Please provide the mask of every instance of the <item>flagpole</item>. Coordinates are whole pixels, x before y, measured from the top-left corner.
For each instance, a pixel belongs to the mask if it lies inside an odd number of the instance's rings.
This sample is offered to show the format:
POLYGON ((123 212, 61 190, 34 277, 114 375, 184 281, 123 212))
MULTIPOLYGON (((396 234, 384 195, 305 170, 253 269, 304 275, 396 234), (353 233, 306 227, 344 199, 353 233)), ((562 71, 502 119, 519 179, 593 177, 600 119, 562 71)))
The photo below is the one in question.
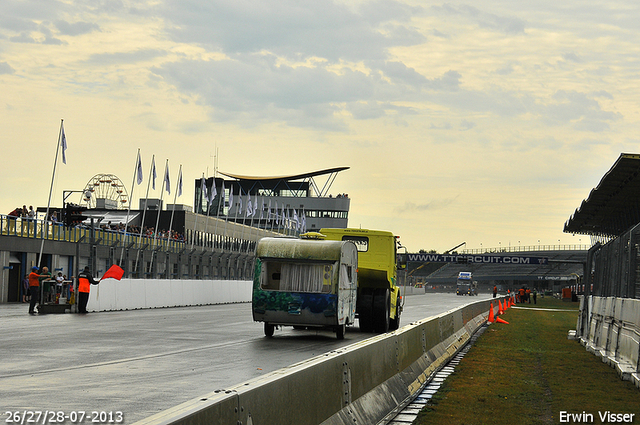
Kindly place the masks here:
POLYGON ((249 206, 251 202, 250 193, 247 193, 248 199, 247 198, 247 203, 245 209, 245 214, 244 212, 245 217, 243 219, 243 226, 241 236, 241 246, 244 240, 244 236, 246 225, 246 219, 249 213, 249 206))
POLYGON ((136 163, 134 170, 131 188, 129 199, 129 203, 127 211, 124 233, 122 239, 122 248, 119 262, 118 266, 122 267, 122 263, 123 255, 125 248, 127 233, 129 217, 131 208, 131 204, 136 177, 138 173, 139 165, 141 163, 140 152, 140 148, 138 148, 136 163))
POLYGON ((181 189, 182 179, 182 174, 181 172, 182 168, 182 164, 180 164, 178 176, 176 184, 177 184, 176 189, 174 196, 174 199, 172 211, 170 222, 168 239, 167 240, 167 245, 169 245, 169 241, 171 240, 171 236, 172 226, 177 198, 178 193, 181 189))
MULTIPOLYGON (((193 250, 195 241, 195 234, 197 226, 197 220, 199 213, 198 211, 195 211, 195 217, 193 230, 191 239, 191 250, 193 250)), ((206 188, 206 182, 204 182, 204 173, 201 179, 201 185, 200 200, 201 210, 204 210, 203 205, 203 200, 202 202, 203 195, 207 195, 205 194, 206 188)), ((208 196, 204 196, 205 200, 208 196)), ((196 205, 194 205, 195 209, 196 205)))
MULTIPOLYGON (((194 201, 194 213, 195 213, 193 230, 191 236, 191 250, 193 250, 195 241, 195 234, 197 226, 198 216, 200 213, 196 210, 197 204, 196 206, 194 201)), ((201 186, 200 199, 200 203, 202 207, 202 192, 203 188, 201 186)), ((185 229, 186 227, 186 222, 185 224, 185 229)))
MULTIPOLYGON (((218 202, 216 205, 216 219, 214 231, 214 241, 217 237, 217 231, 219 219, 220 207, 220 199, 224 199, 224 184, 222 192, 221 197, 218 197, 218 202)), ((216 182, 218 162, 218 149, 216 145, 216 153, 214 159, 214 165, 213 184, 213 188, 216 188, 216 195, 217 193, 217 187, 216 182)), ((223 208, 224 210, 224 203, 223 208)))
MULTIPOLYGON (((231 206, 232 196, 233 185, 231 183, 229 189, 230 193, 229 198, 229 209, 228 207, 227 212, 225 215, 225 227, 224 236, 225 242, 227 237, 228 223, 229 214, 231 210, 231 206)), ((223 184, 223 194, 225 189, 224 186, 224 182, 223 184)), ((224 211, 224 203, 223 205, 223 213, 224 211)), ((226 195, 225 193, 225 197, 226 199, 226 195)), ((225 198, 225 202, 226 204, 226 200, 225 198)))
MULTIPOLYGON (((167 183, 168 177, 168 159, 166 159, 165 168, 165 177, 164 175, 161 191, 161 195, 160 202, 158 206, 157 214, 156 225, 154 229, 153 250, 155 250, 158 231, 159 220, 162 209, 163 194, 165 187, 165 183, 167 183)), ((153 262, 155 255, 154 251, 152 254, 149 269, 151 273, 151 271, 153 266, 153 262)), ((170 190, 170 185, 167 185, 169 192, 170 190)))
POLYGON ((42 224, 41 231, 41 245, 40 249, 37 264, 39 268, 41 266, 41 262, 44 244, 44 237, 45 223, 48 223, 50 205, 53 188, 55 176, 58 155, 61 139, 63 132, 63 119, 61 119, 61 122, 55 156, 52 176, 49 195, 48 200, 47 207, 44 220, 42 224))
MULTIPOLYGON (((277 211, 277 201, 274 201, 274 217, 272 218, 271 225, 271 231, 274 232, 274 225, 278 225, 277 220, 278 216, 277 211)), ((277 233, 277 228, 275 232, 277 233)))
POLYGON ((274 201, 274 206, 276 210, 275 217, 274 216, 272 220, 271 217, 271 200, 270 198, 269 205, 268 213, 268 217, 270 224, 270 229, 273 233, 273 229, 277 216, 277 202, 274 201))
POLYGON ((159 222, 160 214, 162 207, 163 195, 168 174, 168 159, 166 159, 165 170, 165 177, 163 180, 161 192, 160 204, 158 206, 158 212, 157 216, 156 225, 154 229, 154 239, 153 244, 154 248, 155 248, 159 222))
MULTIPOLYGON (((140 250, 142 234, 143 234, 145 218, 146 216, 146 212, 148 208, 148 200, 149 190, 151 183, 153 174, 155 171, 155 153, 152 156, 152 164, 149 171, 149 178, 146 193, 142 219, 141 219, 139 239, 138 240, 138 244, 139 246, 137 252, 135 269, 137 273, 140 250)), ((155 177, 153 177, 154 183, 155 187, 155 177)))
MULTIPOLYGON (((207 210, 205 227, 204 234, 204 238, 206 238, 206 236, 208 229, 209 220, 208 220, 210 212, 211 206, 210 194, 209 196, 205 196, 205 198, 207 202, 207 210)), ((203 181, 206 188, 206 181, 203 177, 203 181)), ((215 186, 215 178, 214 180, 214 188, 215 186)), ((208 192, 211 193, 211 192, 212 191, 208 192)))
MULTIPOLYGON (((257 192, 254 199, 254 203, 251 220, 251 224, 249 236, 249 243, 247 247, 247 252, 249 252, 249 248, 250 246, 253 227, 253 220, 255 216, 256 215, 258 202, 257 201, 257 192)), ((257 230, 258 228, 259 230, 260 223, 258 218, 257 230)), ((258 238, 259 234, 258 230, 257 232, 256 239, 258 238)), ((261 216, 262 214, 262 205, 261 207, 261 216)))
MULTIPOLYGON (((254 199, 254 205, 252 213, 251 224, 249 235, 249 243, 247 247, 247 252, 249 252, 250 243, 252 242, 251 235, 252 237, 253 226, 253 222, 255 215, 257 211, 257 192, 254 199)), ((258 218, 257 227, 258 229, 259 227, 259 220, 258 218)), ((258 236, 258 231, 256 237, 257 238, 258 236)))
POLYGON ((238 196, 239 202, 240 200, 238 207, 236 208, 234 222, 234 227, 232 237, 232 239, 235 239, 236 228, 237 222, 238 209, 241 209, 242 193, 242 189, 240 185, 239 189, 239 193, 238 196))
MULTIPOLYGON (((219 219, 220 205, 220 200, 223 199, 224 201, 224 190, 223 188, 222 193, 219 197, 216 188, 216 196, 218 196, 218 202, 217 201, 216 208, 216 215, 215 219, 216 219, 215 223, 214 234, 214 241, 217 236, 217 231, 219 219)), ((214 170, 213 188, 214 187, 215 188, 216 187, 215 172, 214 170)), ((224 209, 224 205, 223 203, 223 207, 224 209)))

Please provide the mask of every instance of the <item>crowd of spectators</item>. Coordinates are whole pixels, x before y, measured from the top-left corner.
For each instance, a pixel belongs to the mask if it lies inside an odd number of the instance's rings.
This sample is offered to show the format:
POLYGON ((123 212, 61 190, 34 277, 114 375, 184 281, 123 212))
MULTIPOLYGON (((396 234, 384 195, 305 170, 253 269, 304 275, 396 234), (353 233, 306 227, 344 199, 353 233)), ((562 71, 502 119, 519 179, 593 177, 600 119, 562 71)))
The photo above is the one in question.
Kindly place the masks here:
POLYGON ((10 217, 20 217, 24 218, 35 219, 36 217, 36 213, 32 206, 30 206, 28 210, 25 204, 23 207, 18 207, 12 211, 7 215, 10 217))
MULTIPOLYGON (((174 230, 166 230, 162 229, 157 231, 152 227, 144 226, 141 230, 140 226, 133 225, 131 226, 127 226, 126 230, 128 234, 140 235, 142 229, 142 236, 159 239, 168 240, 172 240, 181 242, 185 241, 184 235, 174 230)), ((124 223, 118 223, 114 224, 110 222, 99 225, 102 230, 124 233, 125 229, 124 223)))

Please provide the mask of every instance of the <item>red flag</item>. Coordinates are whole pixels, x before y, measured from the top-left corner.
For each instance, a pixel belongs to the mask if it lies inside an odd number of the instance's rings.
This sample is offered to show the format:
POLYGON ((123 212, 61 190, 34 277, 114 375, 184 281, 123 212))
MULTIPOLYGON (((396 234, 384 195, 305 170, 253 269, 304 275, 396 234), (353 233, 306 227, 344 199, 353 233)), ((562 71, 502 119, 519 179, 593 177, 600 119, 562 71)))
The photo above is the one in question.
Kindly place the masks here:
POLYGON ((120 281, 124 274, 124 270, 120 267, 119 266, 114 264, 108 269, 101 279, 102 280, 106 279, 107 278, 112 278, 120 281))

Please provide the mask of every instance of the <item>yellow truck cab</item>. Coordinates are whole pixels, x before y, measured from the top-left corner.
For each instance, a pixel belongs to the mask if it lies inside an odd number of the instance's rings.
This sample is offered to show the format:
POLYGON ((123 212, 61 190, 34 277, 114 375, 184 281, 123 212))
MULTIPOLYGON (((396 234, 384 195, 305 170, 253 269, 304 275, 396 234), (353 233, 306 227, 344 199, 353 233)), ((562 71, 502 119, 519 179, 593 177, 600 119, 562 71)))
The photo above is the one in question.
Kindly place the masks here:
POLYGON ((349 228, 345 229, 335 228, 324 228, 319 231, 326 240, 343 241, 349 241, 354 243, 358 252, 358 269, 356 313, 361 331, 384 333, 390 330, 398 329, 402 310, 402 298, 397 283, 397 238, 391 232, 376 230, 349 228))

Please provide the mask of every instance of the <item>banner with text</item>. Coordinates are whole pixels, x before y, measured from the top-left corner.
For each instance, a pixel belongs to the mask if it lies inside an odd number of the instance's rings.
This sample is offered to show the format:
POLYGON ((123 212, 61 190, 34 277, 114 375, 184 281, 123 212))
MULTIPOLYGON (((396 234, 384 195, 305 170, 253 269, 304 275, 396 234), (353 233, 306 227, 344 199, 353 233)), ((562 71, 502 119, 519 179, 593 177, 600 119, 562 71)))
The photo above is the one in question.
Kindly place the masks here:
POLYGON ((414 262, 441 262, 469 264, 508 264, 531 265, 544 265, 548 264, 548 258, 544 257, 529 257, 510 255, 486 255, 488 254, 477 255, 467 254, 463 255, 437 254, 420 253, 416 254, 407 254, 407 261, 414 262))

